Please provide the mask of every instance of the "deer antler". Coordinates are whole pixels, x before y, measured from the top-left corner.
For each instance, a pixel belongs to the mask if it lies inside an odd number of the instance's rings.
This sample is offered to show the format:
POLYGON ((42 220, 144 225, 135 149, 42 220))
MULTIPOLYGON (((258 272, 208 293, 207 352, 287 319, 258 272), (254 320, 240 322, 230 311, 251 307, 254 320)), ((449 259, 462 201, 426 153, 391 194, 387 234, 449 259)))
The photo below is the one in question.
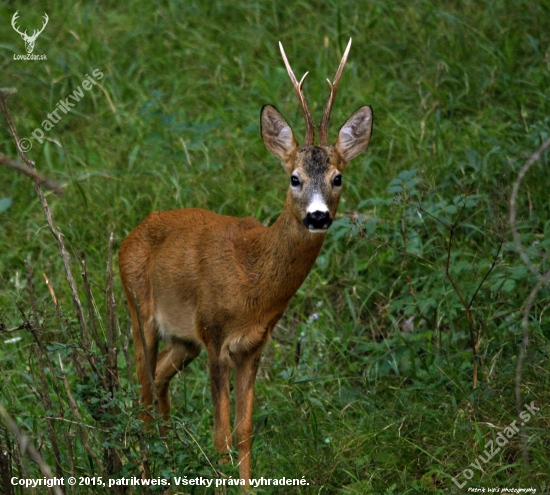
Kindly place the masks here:
POLYGON ((32 40, 35 40, 40 34, 44 29, 48 23, 49 19, 48 15, 45 12, 44 17, 44 21, 42 27, 39 31, 35 30, 34 29, 33 34, 31 37, 32 40))
POLYGON ((16 20, 18 19, 19 15, 18 11, 13 15, 11 24, 14 30, 23 37, 24 40, 33 42, 41 33, 44 29, 48 23, 49 19, 48 15, 45 12, 44 19, 42 27, 40 30, 34 30, 32 35, 30 36, 27 35, 27 30, 21 32, 18 28, 16 24, 16 20))
POLYGON ((25 37, 27 36, 26 31, 23 33, 18 29, 15 23, 19 15, 18 11, 16 11, 12 18, 11 24, 14 30, 23 37, 25 37))
POLYGON ((302 87, 308 72, 305 73, 299 83, 298 82, 292 70, 285 53, 281 41, 279 43, 281 54, 290 78, 299 99, 306 124, 306 133, 304 145, 308 146, 313 145, 314 137, 314 124, 306 102, 302 87))
POLYGON ((353 39, 350 38, 333 82, 331 83, 329 79, 326 79, 330 86, 330 95, 326 105, 324 111, 319 127, 319 146, 328 146, 328 125, 332 108, 337 92, 339 83, 348 55, 351 45, 353 39))

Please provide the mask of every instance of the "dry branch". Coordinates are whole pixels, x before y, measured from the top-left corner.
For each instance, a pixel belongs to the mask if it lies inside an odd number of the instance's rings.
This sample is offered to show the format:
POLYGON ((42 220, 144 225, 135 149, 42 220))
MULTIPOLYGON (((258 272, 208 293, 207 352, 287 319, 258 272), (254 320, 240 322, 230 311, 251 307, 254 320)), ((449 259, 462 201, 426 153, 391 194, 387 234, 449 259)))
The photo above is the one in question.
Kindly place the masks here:
POLYGON ((126 321, 124 329, 124 333, 121 332, 121 342, 123 351, 125 358, 127 370, 127 374, 132 390, 134 389, 135 384, 134 379, 133 370, 131 365, 132 361, 130 358, 129 350, 131 337, 131 318, 129 310, 126 300, 124 298, 125 305, 126 321))
POLYGON ((7 430, 3 426, 0 430, 0 491, 5 495, 13 495, 13 486, 11 482, 11 479, 13 471, 12 459, 11 444, 7 430), (6 445, 3 444, 3 438, 4 436, 6 445))
POLYGON ((80 439, 83 446, 87 452, 94 461, 99 470, 103 476, 107 477, 102 462, 88 443, 88 440, 83 420, 71 391, 60 354, 58 356, 64 387, 69 401, 70 407, 74 417, 79 421, 78 427, 80 439))
MULTIPOLYGON (((54 479, 55 477, 53 473, 38 451, 30 441, 28 437, 22 433, 17 424, 0 403, 0 416, 18 442, 20 450, 23 454, 27 454, 29 458, 39 466, 40 470, 44 476, 50 479, 54 479)), ((55 486, 51 488, 56 495, 63 495, 63 492, 60 487, 55 486)))
POLYGON ((118 386, 117 356, 118 350, 116 346, 117 338, 117 334, 116 330, 118 325, 114 292, 113 254, 114 235, 111 232, 109 240, 106 281, 106 306, 107 310, 106 321, 106 332, 107 354, 106 364, 108 371, 109 389, 109 393, 113 394, 118 386))
MULTIPOLYGON (((117 413, 117 408, 113 400, 116 392, 119 386, 118 378, 117 357, 118 350, 116 346, 117 340, 117 332, 118 322, 114 292, 113 252, 114 236, 111 232, 109 239, 105 294, 107 311, 106 320, 106 334, 107 352, 105 361, 108 389, 109 405, 107 405, 109 416, 116 417, 117 413)), ((111 445, 104 448, 104 456, 108 474, 113 475, 121 471, 122 467, 122 462, 120 454, 117 447, 111 445)), ((113 493, 125 493, 124 487, 115 487, 113 493)), ((110 419, 104 423, 107 428, 111 429, 114 425, 113 421, 110 419)))
POLYGON ((516 222, 517 212, 517 199, 521 182, 533 164, 540 160, 542 156, 550 146, 550 138, 543 143, 535 153, 533 153, 526 163, 521 169, 513 186, 510 198, 510 223, 515 245, 522 259, 525 264, 540 281, 542 276, 537 268, 532 263, 523 245, 522 245, 516 222))
POLYGON ((58 183, 49 179, 40 173, 26 166, 19 162, 15 161, 4 155, 0 153, 0 164, 4 165, 28 176, 34 179, 36 183, 40 184, 45 187, 53 191, 56 195, 60 196, 64 196, 64 190, 62 186, 58 183))
MULTIPOLYGON (((55 226, 49 206, 45 198, 40 182, 35 179, 35 187, 45 213, 49 227, 57 242, 71 292, 82 334, 82 338, 85 345, 89 348, 89 340, 86 328, 86 323, 83 310, 69 262, 69 257, 62 238, 62 235, 55 226)), ((0 90, 0 108, 4 116, 20 157, 27 167, 33 170, 36 169, 34 162, 30 160, 22 149, 20 143, 20 139, 11 112, 8 107, 5 98, 4 93, 0 90)))
POLYGON ((99 335, 97 330, 95 318, 95 312, 94 301, 93 296, 91 290, 91 286, 88 277, 86 260, 82 260, 81 263, 82 270, 81 272, 88 308, 88 314, 90 330, 92 338, 101 351, 103 355, 107 355, 107 348, 105 344, 99 335))
MULTIPOLYGON (((510 224, 516 248, 525 264, 538 279, 525 304, 523 315, 522 324, 523 335, 516 370, 516 382, 515 386, 516 404, 518 415, 522 410, 522 403, 521 384, 523 367, 527 348, 529 344, 529 316, 536 297, 540 289, 550 281, 550 270, 542 275, 539 270, 531 261, 521 241, 516 222, 517 212, 517 199, 521 182, 533 164, 540 160, 543 155, 550 146, 550 139, 547 139, 530 157, 519 173, 514 183, 510 199, 510 224)), ((524 427, 521 427, 522 452, 523 460, 527 470, 529 469, 528 446, 524 427)))

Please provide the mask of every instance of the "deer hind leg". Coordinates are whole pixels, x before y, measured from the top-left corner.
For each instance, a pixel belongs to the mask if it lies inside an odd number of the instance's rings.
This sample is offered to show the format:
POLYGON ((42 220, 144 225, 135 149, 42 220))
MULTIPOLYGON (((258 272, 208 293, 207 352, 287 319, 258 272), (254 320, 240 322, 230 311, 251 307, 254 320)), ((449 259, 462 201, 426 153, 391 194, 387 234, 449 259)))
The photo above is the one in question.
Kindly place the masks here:
POLYGON ((155 380, 159 403, 158 409, 165 421, 168 421, 170 409, 170 403, 168 395, 169 385, 171 380, 182 368, 186 366, 196 357, 200 354, 201 350, 200 346, 193 342, 172 338, 166 342, 166 344, 158 356, 156 369, 155 380))
MULTIPOLYGON (((157 361, 158 345, 158 327, 153 318, 145 320, 142 315, 138 320, 137 312, 132 298, 128 297, 128 302, 132 320, 134 343, 134 358, 137 374, 138 381, 141 386, 140 395, 141 399, 141 403, 145 410, 139 414, 143 422, 150 422, 153 418, 151 408, 155 400, 154 379, 157 361), (145 342, 143 342, 142 335, 143 335, 145 342)), ((145 313, 140 307, 140 315, 145 313)))

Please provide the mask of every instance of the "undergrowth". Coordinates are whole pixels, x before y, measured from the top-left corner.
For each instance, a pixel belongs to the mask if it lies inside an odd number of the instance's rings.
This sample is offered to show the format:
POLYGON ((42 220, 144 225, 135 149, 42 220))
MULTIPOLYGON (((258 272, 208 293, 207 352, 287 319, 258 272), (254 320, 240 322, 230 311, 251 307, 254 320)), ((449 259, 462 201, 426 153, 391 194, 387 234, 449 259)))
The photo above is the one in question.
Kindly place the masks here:
MULTIPOLYGON (((193 206, 272 224, 282 208, 287 180, 282 168, 265 152, 259 134, 259 110, 265 103, 275 103, 300 137, 304 130, 299 108, 277 49, 280 39, 297 74, 310 70, 305 89, 316 120, 329 93, 324 78, 332 76, 349 36, 354 40, 332 118, 331 137, 355 108, 368 103, 374 108, 374 131, 369 150, 346 169, 340 212, 312 272, 291 303, 265 351, 256 385, 252 471, 255 478, 305 478, 309 484, 290 493, 348 494, 466 493, 469 488, 549 489, 549 286, 543 284, 527 314, 529 344, 518 376, 527 298, 548 267, 549 240, 548 157, 543 154, 522 180, 516 207, 519 238, 536 273, 522 260, 510 227, 510 197, 521 166, 549 137, 550 7, 546 1, 420 2, 187 2, 133 3, 131 8, 114 2, 51 2, 20 6, 20 25, 39 26, 45 10, 50 22, 36 42, 35 53, 47 53, 47 61, 14 61, 13 54, 24 54, 24 42, 9 26, 16 7, 7 2, 1 5, 0 87, 17 89, 7 99, 21 137, 32 139, 28 155, 39 171, 65 186, 62 199, 46 191, 46 200, 69 253, 90 344, 76 313, 61 257, 30 179, 4 167, 0 173, 0 402, 57 476, 139 478, 145 453, 155 478, 238 476, 237 459, 220 466, 211 441, 212 410, 205 355, 193 362, 172 384, 172 422, 166 439, 141 427, 124 298, 112 257, 125 236, 151 211, 193 206), (30 134, 98 68, 104 75, 39 141, 30 134), (538 408, 492 457, 488 450, 531 403, 538 408)), ((27 493, 5 480, 44 477, 36 463, 30 460, 3 418, 0 423, 0 492, 27 493)), ((18 154, 6 125, 1 125, 0 152, 14 159, 18 154)), ((103 493, 90 481, 65 493, 103 493)), ((204 493, 202 488, 174 488, 172 493, 204 493)), ((266 486, 257 493, 283 493, 266 486)))

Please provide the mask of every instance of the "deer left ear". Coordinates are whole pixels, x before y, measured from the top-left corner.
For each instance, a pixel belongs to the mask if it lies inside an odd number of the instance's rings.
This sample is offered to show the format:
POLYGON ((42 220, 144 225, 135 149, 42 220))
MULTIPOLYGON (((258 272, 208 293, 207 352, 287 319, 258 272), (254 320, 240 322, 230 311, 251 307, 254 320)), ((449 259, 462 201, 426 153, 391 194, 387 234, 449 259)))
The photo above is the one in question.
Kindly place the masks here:
POLYGON ((333 147, 340 155, 346 163, 354 158, 366 149, 369 143, 372 132, 373 120, 373 114, 371 106, 362 106, 347 120, 340 130, 337 138, 333 147))

